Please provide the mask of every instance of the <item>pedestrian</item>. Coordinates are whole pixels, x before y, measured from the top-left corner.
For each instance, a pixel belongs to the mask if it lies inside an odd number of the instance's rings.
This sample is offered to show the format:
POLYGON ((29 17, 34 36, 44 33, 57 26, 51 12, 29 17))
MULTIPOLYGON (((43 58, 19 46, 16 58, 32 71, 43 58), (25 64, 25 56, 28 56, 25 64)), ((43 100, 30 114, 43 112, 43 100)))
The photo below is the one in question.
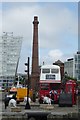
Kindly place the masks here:
POLYGON ((44 96, 40 96, 39 100, 38 100, 40 104, 43 104, 43 100, 44 96))
POLYGON ((51 104, 55 103, 54 102, 54 93, 52 89, 49 93, 50 95, 51 101, 52 99, 51 104))
MULTIPOLYGON (((26 104, 27 100, 27 97, 24 97, 24 101, 26 104)), ((32 98, 28 97, 28 102, 31 103, 31 99, 32 98)))
POLYGON ((9 102, 9 107, 16 107, 16 100, 15 99, 11 99, 9 102))
POLYGON ((6 95, 4 102, 5 106, 5 110, 6 109, 9 103, 9 99, 6 95))
POLYGON ((51 105, 51 97, 50 99, 49 95, 47 95, 43 97, 43 103, 46 104, 51 105))

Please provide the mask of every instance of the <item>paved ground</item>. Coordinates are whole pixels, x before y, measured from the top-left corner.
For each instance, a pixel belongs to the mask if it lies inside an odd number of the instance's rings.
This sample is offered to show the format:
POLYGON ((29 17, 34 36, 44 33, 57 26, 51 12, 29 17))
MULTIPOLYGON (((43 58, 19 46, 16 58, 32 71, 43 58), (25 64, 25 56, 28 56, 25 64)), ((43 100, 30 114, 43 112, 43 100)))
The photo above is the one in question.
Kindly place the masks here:
MULTIPOLYGON (((54 112, 63 112, 67 113, 74 112, 78 112, 77 105, 75 105, 72 107, 59 107, 57 104, 53 105, 49 106, 51 105, 46 105, 42 104, 44 105, 41 104, 41 105, 33 103, 33 104, 30 105, 32 111, 33 110, 44 110, 54 112)), ((8 106, 6 110, 5 111, 4 104, 3 102, 0 102, 0 106, 2 107, 2 112, 6 112, 10 111, 10 109, 8 106)), ((18 104, 20 105, 16 105, 22 109, 20 110, 25 110, 25 104, 23 103, 18 104)))
MULTIPOLYGON (((72 113, 78 112, 77 105, 75 105, 72 107, 60 107, 56 104, 51 105, 50 107, 50 105, 35 103, 33 103, 30 105, 31 109, 29 112, 32 111, 30 112, 34 111, 33 112, 40 110, 42 111, 42 110, 47 112, 48 111, 52 113, 53 115, 53 113, 56 114, 65 114, 73 112, 72 113), (49 108, 49 109, 48 110, 48 108, 49 108)), ((1 120, 3 112, 7 112, 11 111, 11 110, 8 106, 6 110, 4 107, 4 101, 3 103, 1 99, 0 102, 0 120, 1 120)), ((26 103, 21 102, 21 103, 17 105, 17 106, 21 108, 21 111, 24 111, 25 109, 25 107, 26 103)))
MULTIPOLYGON (((31 110, 41 110, 42 109, 51 111, 50 110, 52 111, 50 112, 66 112, 64 113, 68 112, 66 113, 73 112, 78 112, 77 105, 75 105, 72 107, 60 107, 56 104, 55 104, 51 106, 53 108, 51 109, 46 109, 48 108, 44 106, 46 105, 39 105, 38 103, 34 104, 36 103, 32 103, 31 106, 31 110)), ((2 95, 4 99, 4 94, 6 93, 1 93, 0 91, 0 112, 6 112, 10 111, 10 110, 9 106, 5 111, 4 105, 4 102, 2 102, 2 95)), ((27 104, 22 102, 18 105, 16 105, 22 109, 20 110, 25 110, 25 105, 27 104)), ((49 105, 49 107, 50 107, 50 106, 49 105)))

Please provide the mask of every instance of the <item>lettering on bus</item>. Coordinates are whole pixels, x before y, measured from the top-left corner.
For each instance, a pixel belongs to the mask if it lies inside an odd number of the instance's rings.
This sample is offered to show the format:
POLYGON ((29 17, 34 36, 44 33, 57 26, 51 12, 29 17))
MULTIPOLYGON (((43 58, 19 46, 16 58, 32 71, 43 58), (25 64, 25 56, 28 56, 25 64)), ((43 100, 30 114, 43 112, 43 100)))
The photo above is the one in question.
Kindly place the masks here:
POLYGON ((51 79, 49 80, 54 79, 55 81, 55 75, 46 75, 46 79, 51 79))

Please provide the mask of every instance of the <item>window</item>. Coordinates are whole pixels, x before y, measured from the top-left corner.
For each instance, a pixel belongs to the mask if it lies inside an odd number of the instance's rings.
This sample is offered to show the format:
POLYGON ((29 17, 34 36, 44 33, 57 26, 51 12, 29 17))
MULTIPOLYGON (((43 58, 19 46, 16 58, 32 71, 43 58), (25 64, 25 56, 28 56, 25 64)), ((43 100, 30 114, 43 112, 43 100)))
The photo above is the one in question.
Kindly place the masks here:
POLYGON ((78 75, 78 79, 80 79, 80 75, 78 75))
POLYGON ((7 85, 9 85, 10 88, 12 85, 11 83, 7 85))
POLYGON ((13 80, 9 80, 9 82, 13 82, 13 80))
POLYGON ((51 73, 58 73, 59 71, 59 69, 51 69, 51 73))
POLYGON ((50 69, 42 69, 42 73, 50 73, 50 69))
POLYGON ((6 80, 3 80, 3 82, 6 82, 6 80))
POLYGON ((75 56, 75 62, 77 62, 77 56, 75 56))
POLYGON ((50 84, 50 88, 53 90, 59 90, 60 88, 60 83, 58 84, 59 83, 55 84, 57 83, 53 84, 50 84))
POLYGON ((2 86, 6 87, 6 83, 3 83, 2 86))

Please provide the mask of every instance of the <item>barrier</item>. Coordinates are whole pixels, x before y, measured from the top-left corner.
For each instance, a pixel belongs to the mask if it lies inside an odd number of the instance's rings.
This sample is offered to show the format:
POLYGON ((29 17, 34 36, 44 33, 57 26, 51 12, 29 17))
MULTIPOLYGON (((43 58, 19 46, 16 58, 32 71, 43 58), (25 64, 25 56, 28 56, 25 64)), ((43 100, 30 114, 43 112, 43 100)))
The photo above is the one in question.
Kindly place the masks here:
POLYGON ((49 112, 42 110, 44 111, 35 111, 27 110, 26 112, 26 110, 23 112, 15 112, 3 113, 2 118, 1 120, 79 120, 80 116, 80 113, 76 112, 77 113, 72 113, 58 112, 49 112))
POLYGON ((2 119, 0 120, 28 120, 28 115, 23 112, 6 112, 8 113, 5 112, 3 113, 2 114, 2 119))

